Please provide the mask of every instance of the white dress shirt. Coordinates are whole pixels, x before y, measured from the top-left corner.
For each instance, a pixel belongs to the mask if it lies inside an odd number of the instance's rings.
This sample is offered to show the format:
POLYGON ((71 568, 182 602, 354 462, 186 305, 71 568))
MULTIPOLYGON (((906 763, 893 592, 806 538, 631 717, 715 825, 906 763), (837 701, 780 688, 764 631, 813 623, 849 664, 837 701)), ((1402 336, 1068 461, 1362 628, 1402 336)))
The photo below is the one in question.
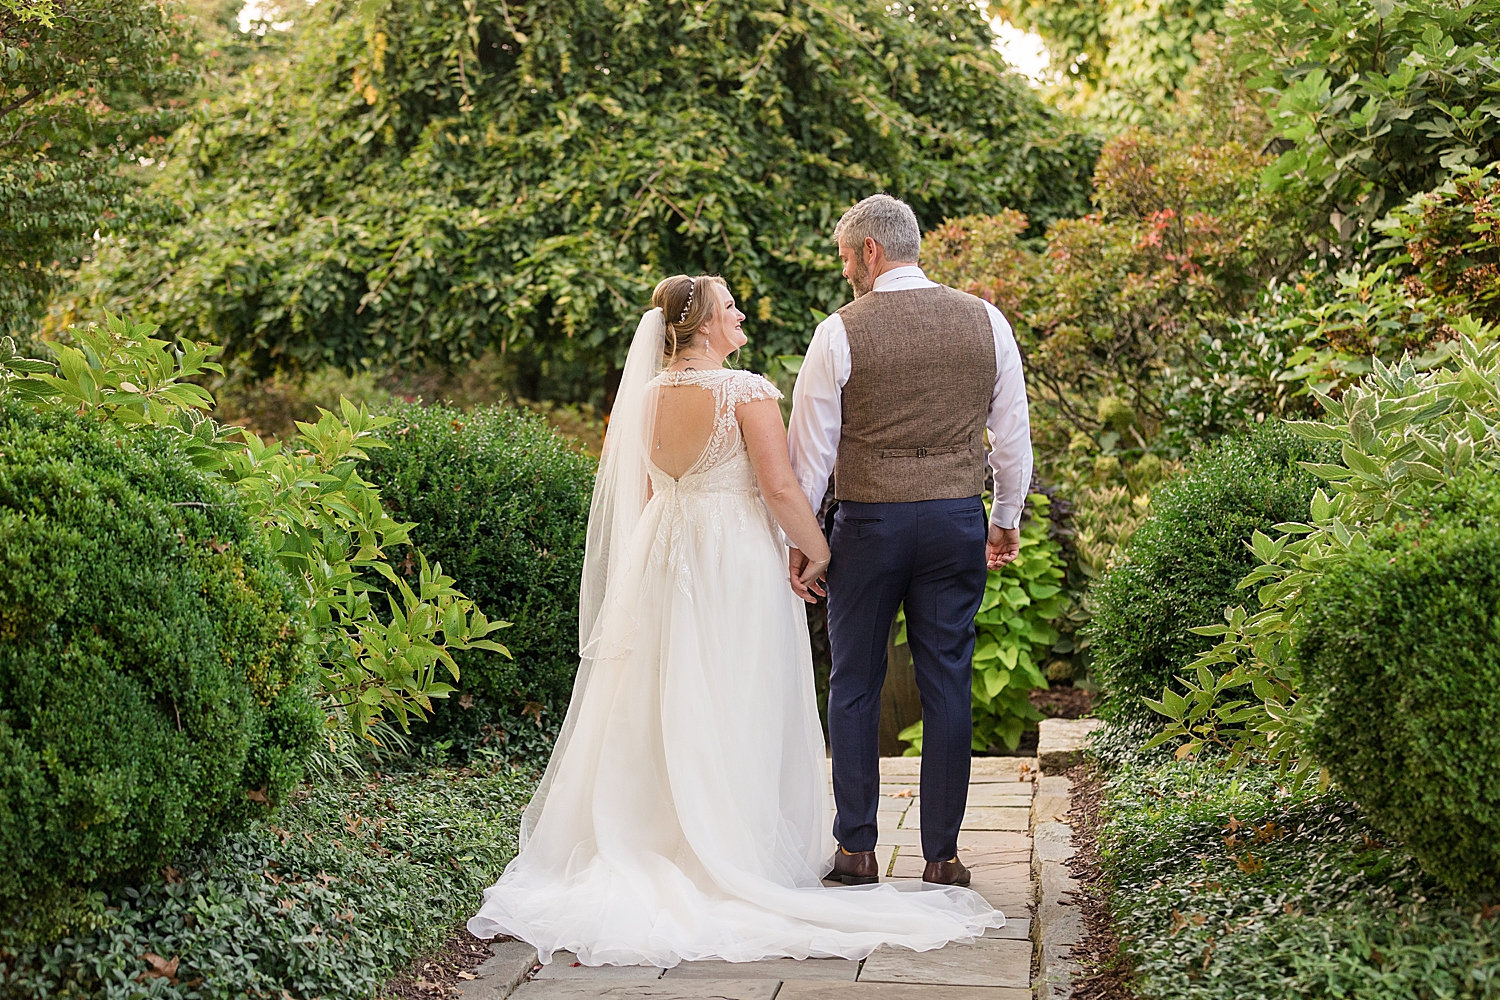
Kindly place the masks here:
MULTIPOLYGON (((817 326, 794 386, 789 438, 792 468, 815 512, 819 509, 835 466, 842 429, 841 393, 851 374, 851 352, 842 318, 834 313, 817 326)), ((991 522, 1005 529, 1018 526, 1032 473, 1033 460, 1029 428, 1029 412, 1020 356, 1010 325, 998 309, 986 302, 994 338, 997 372, 986 421, 990 444, 988 462, 993 471, 994 491, 991 522)), ((872 295, 935 286, 917 265, 903 265, 884 272, 873 281, 872 295)))

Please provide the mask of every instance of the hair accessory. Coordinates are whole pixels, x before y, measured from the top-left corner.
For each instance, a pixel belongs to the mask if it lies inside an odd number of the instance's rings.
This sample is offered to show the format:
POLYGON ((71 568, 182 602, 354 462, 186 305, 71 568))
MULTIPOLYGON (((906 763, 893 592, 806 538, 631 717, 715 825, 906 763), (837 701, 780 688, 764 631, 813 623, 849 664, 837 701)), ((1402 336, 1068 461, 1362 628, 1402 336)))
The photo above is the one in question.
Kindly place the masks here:
POLYGON ((695 278, 690 277, 690 281, 687 299, 679 317, 674 325, 679 325, 685 321, 692 304, 695 287, 695 278))

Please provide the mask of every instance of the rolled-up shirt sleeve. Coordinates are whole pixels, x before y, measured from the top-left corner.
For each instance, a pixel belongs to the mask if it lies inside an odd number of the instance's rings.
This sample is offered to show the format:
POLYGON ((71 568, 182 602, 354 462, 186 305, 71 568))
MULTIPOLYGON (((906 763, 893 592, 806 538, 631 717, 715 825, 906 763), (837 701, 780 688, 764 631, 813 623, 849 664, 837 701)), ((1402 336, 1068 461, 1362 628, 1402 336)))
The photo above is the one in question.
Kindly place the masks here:
POLYGON ((809 345, 793 389, 793 406, 789 428, 789 447, 793 471, 813 510, 819 511, 835 466, 842 428, 842 388, 849 378, 850 358, 842 319, 836 313, 819 324, 809 345))
POLYGON ((1004 528, 1018 527, 1032 475, 1033 457, 1030 435, 1028 402, 1020 355, 1011 327, 1001 312, 987 303, 995 343, 997 375, 986 423, 990 439, 989 464, 993 474, 994 485, 991 523, 1004 528))

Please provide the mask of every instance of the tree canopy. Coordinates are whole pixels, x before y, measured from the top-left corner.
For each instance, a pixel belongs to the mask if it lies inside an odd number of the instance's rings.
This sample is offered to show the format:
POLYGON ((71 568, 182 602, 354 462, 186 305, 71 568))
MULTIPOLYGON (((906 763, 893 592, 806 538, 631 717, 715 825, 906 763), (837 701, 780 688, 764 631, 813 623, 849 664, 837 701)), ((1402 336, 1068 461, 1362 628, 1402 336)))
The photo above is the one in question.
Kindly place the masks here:
POLYGON ((751 350, 760 357, 802 349, 811 330, 809 307, 828 309, 848 298, 830 242, 834 221, 856 199, 883 190, 909 200, 927 227, 947 217, 1018 207, 1038 226, 1085 210, 1096 141, 1046 108, 996 54, 984 14, 972 3, 901 7, 865 0, 391 0, 362 4, 324 0, 295 28, 283 61, 259 65, 238 93, 220 100, 173 138, 153 193, 175 218, 123 238, 84 281, 82 296, 149 316, 173 334, 217 341, 258 369, 437 360, 454 364, 492 347, 539 357, 618 362, 654 282, 673 272, 722 272, 750 316, 751 350))
POLYGON ((184 56, 192 50, 189 20, 182 6, 148 0, 7 0, 0 4, 0 332, 28 328, 45 295, 83 251, 78 245, 99 227, 107 228, 130 183, 120 168, 158 147, 183 119, 176 97, 195 78, 184 56))

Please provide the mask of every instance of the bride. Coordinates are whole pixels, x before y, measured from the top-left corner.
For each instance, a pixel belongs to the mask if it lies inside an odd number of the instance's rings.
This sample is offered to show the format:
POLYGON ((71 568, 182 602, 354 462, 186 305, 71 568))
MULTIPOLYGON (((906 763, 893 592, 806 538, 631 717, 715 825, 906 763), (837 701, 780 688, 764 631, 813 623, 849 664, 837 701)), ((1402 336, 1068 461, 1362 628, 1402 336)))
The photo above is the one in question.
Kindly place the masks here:
POLYGON ((590 515, 580 609, 581 661, 569 711, 544 777, 523 817, 519 851, 467 926, 480 939, 509 934, 535 946, 544 965, 556 951, 573 951, 582 964, 674 966, 682 961, 825 957, 863 958, 882 944, 924 951, 979 936, 1005 919, 972 890, 948 886, 824 888, 835 846, 805 614, 788 584, 788 555, 778 529, 812 561, 792 583, 803 594, 823 576, 830 550, 792 473, 776 388, 760 376, 722 367, 725 358, 745 343, 741 314, 722 278, 677 275, 659 284, 635 334, 612 415, 590 515))

